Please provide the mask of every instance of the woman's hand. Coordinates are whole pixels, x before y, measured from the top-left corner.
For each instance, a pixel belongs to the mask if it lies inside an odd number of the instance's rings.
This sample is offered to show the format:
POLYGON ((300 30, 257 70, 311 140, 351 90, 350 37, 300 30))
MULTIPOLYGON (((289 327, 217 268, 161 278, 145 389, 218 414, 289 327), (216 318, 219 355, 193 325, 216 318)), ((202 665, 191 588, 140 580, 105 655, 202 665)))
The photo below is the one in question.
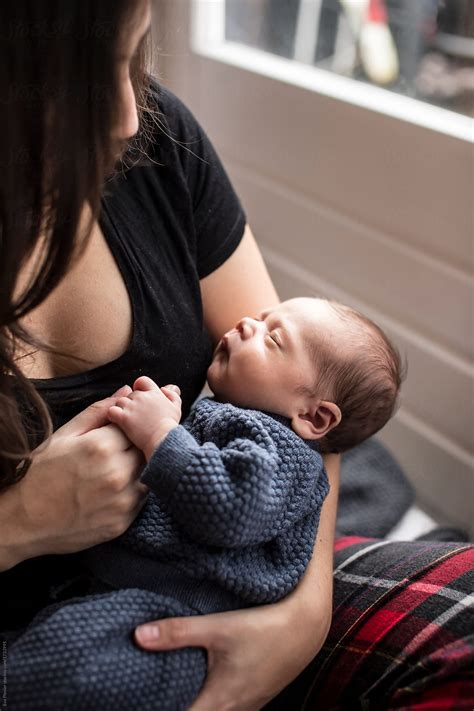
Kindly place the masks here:
POLYGON ((59 429, 32 453, 32 463, 25 477, 0 496, 0 513, 2 520, 2 537, 0 555, 0 569, 6 569, 25 559, 45 554, 69 553, 84 549, 118 536, 128 528, 144 503, 148 489, 138 481, 144 465, 143 454, 133 446, 117 426, 108 423, 107 412, 120 396, 126 395, 132 390, 124 385, 114 396, 93 404, 59 429))
POLYGON ((324 604, 319 607, 316 599, 308 614, 288 599, 272 605, 198 617, 189 617, 160 620, 145 626, 152 631, 158 630, 160 636, 147 638, 141 632, 143 626, 134 631, 136 642, 146 650, 160 651, 192 646, 205 647, 208 653, 208 674, 204 687, 188 711, 257 711, 293 680, 310 662, 319 651, 328 633, 330 622, 330 610, 324 604), (312 632, 309 638, 308 629, 312 632))

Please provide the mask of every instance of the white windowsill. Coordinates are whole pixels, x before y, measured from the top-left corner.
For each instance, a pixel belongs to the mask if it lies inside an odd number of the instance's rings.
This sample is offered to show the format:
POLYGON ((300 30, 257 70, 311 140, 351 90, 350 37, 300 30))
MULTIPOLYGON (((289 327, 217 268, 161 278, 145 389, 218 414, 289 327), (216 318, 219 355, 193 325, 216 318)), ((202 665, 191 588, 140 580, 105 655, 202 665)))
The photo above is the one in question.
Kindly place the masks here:
POLYGON ((474 120, 469 117, 384 89, 305 64, 273 55, 267 52, 232 42, 209 42, 209 32, 205 38, 195 31, 192 46, 193 51, 209 58, 255 73, 312 91, 323 95, 392 117, 472 143, 474 142, 474 120))

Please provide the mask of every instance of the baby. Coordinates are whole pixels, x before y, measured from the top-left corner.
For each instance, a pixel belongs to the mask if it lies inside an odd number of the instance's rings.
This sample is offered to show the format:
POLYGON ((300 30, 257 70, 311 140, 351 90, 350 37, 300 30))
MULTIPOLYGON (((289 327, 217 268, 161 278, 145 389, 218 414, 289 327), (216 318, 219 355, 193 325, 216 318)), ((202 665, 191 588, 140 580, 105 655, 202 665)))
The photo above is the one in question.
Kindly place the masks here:
POLYGON ((186 709, 197 695, 206 675, 205 651, 194 648, 150 654, 135 646, 129 636, 136 625, 168 616, 202 614, 273 602, 288 594, 302 577, 312 554, 322 504, 329 490, 321 452, 341 452, 359 443, 381 428, 393 413, 402 377, 399 354, 376 325, 346 306, 320 299, 298 298, 264 311, 259 318, 244 318, 220 340, 208 371, 208 381, 216 399, 200 399, 182 425, 180 391, 175 385, 162 388, 143 375, 134 382, 134 391, 110 408, 109 417, 144 454, 147 464, 141 478, 151 491, 142 513, 122 537, 83 552, 83 563, 96 579, 95 594, 63 603, 40 614, 10 652, 19 708, 41 701, 48 709, 131 708, 173 710, 186 709), (62 678, 61 692, 52 695, 50 681, 62 678))
MULTIPOLYGON (((303 439, 318 441, 318 452, 342 452, 362 442, 383 427, 393 414, 403 375, 399 354, 379 327, 357 311, 338 303, 316 298, 295 298, 265 311, 257 318, 243 318, 236 327, 224 335, 217 347, 207 374, 209 385, 218 401, 231 403, 239 407, 266 411, 287 418, 293 431, 303 439)), ((142 377, 134 383, 134 392, 109 409, 109 419, 120 426, 134 444, 141 449, 148 460, 166 435, 179 424, 181 414, 178 390, 161 389, 148 378, 142 377)))

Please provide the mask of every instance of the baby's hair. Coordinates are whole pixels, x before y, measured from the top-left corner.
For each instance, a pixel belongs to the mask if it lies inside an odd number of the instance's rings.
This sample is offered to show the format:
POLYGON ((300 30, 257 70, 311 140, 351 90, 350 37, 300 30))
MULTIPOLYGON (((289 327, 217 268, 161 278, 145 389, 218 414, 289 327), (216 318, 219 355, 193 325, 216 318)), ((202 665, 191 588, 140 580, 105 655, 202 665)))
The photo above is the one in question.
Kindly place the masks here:
POLYGON ((321 453, 343 452, 360 443, 380 430, 394 414, 401 384, 406 376, 406 365, 402 360, 397 348, 393 345, 381 328, 355 309, 329 300, 330 305, 347 326, 347 332, 353 339, 353 354, 336 353, 323 342, 318 343, 315 354, 318 362, 318 379, 316 390, 319 396, 323 393, 324 398, 337 404, 342 414, 341 422, 319 441, 321 453))

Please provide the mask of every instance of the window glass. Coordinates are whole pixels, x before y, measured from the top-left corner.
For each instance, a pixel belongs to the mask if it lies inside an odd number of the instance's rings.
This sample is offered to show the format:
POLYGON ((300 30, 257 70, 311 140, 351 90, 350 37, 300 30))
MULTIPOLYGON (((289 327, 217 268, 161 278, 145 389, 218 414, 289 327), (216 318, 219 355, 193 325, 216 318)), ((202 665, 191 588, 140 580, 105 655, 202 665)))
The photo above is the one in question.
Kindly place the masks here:
POLYGON ((474 116, 474 0, 225 0, 225 40, 237 42, 366 82, 470 116, 474 116))

